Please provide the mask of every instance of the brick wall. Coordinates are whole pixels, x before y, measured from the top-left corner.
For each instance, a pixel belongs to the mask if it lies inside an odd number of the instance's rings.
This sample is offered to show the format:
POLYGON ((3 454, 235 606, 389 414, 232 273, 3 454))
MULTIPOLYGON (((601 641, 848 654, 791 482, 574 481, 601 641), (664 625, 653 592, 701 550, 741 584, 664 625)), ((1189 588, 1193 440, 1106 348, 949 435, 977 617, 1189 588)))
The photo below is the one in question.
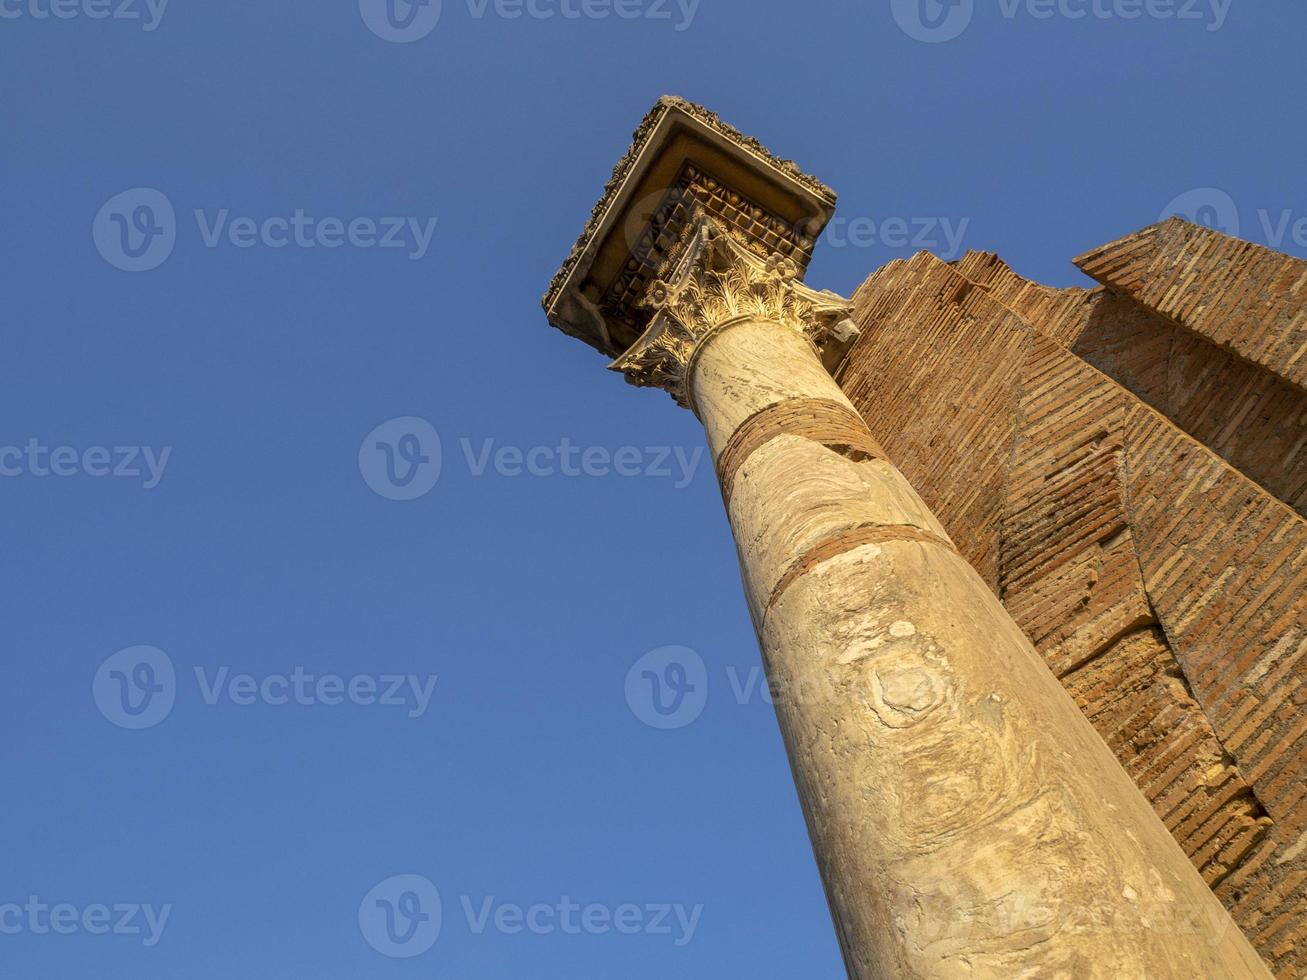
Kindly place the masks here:
MULTIPOLYGON (((881 268, 855 294, 856 317, 864 333, 841 371, 841 384, 877 436, 1034 643, 1279 977, 1307 976, 1307 534, 1302 517, 1138 395, 1148 343, 1089 330, 1095 308, 1111 301, 1121 322, 1144 317, 1157 332, 1177 331, 1203 347, 1209 388, 1194 392, 1179 374, 1187 429, 1219 443, 1221 427, 1204 416, 1242 366, 1297 396, 1297 387, 1115 290, 1059 290, 1026 282, 991 255, 972 254, 953 267, 925 253, 881 268), (1090 362, 1112 367, 1111 346, 1129 385, 1116 382, 1090 362)), ((1150 278, 1165 277, 1165 263, 1149 261, 1150 278)), ((1175 336, 1163 341, 1169 377, 1175 336)), ((1254 268, 1282 270, 1284 264, 1261 260, 1254 268)), ((1299 418, 1291 423, 1301 441, 1307 429, 1299 418)), ((1236 457, 1236 438, 1222 447, 1236 457)))

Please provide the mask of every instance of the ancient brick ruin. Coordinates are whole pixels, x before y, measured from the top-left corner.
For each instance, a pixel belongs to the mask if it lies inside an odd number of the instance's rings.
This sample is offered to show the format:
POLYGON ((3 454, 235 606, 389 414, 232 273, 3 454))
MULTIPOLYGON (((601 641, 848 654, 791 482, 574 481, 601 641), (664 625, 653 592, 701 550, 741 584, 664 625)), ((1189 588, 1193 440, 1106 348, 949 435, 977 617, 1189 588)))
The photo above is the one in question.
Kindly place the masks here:
POLYGON ((1269 965, 1283 978, 1307 976, 1307 523, 1307 263, 1174 218, 1089 253, 1075 263, 1104 285, 1094 289, 1053 289, 1024 280, 994 255, 974 252, 949 265, 926 253, 878 269, 855 294, 855 319, 862 332, 841 373, 841 384, 884 447, 1040 651, 1269 965))

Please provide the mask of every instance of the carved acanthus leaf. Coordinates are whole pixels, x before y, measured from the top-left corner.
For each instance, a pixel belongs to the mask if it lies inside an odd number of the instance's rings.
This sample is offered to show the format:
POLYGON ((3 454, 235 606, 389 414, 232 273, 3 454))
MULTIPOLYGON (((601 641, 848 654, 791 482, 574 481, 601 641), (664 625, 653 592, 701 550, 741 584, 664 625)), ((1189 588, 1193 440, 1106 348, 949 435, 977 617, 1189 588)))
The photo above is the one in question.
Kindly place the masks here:
POLYGON ((688 371, 696 349, 718 328, 733 321, 746 319, 776 322, 806 336, 819 351, 834 334, 846 335, 851 327, 849 301, 833 292, 813 290, 798 279, 798 270, 793 260, 778 254, 765 258, 755 255, 709 218, 701 221, 696 239, 668 280, 654 281, 641 304, 656 313, 642 337, 609 367, 622 372, 633 385, 665 388, 681 406, 689 406, 688 371))

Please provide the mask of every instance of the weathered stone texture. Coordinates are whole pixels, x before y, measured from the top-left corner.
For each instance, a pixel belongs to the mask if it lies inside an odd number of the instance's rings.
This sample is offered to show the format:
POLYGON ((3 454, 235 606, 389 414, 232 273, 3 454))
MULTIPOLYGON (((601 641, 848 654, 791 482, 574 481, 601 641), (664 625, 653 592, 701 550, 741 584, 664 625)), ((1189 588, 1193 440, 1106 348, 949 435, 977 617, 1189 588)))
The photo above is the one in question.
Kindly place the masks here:
POLYGON ((875 441, 814 424, 813 406, 846 404, 834 382, 801 369, 816 356, 800 334, 773 322, 744 320, 716 332, 704 348, 692 384, 721 471, 736 473, 727 499, 750 605, 771 680, 790 695, 775 704, 852 977, 1198 977, 1260 975, 1252 950, 1219 935, 1211 897, 1109 751, 1044 668, 1034 650, 895 467, 860 447, 875 441), (739 464, 722 463, 745 443, 752 452, 739 464), (770 438, 752 436, 757 420, 770 438))
POLYGON ((926 253, 879 269, 855 295, 855 318, 864 333, 841 374, 842 386, 882 444, 1043 655, 1269 964, 1283 977, 1307 976, 1307 780, 1307 677, 1307 524, 1292 511, 1069 349, 1085 336, 1086 307, 1098 302, 1134 302, 1101 290, 1057 290, 1024 281, 992 256, 973 254, 951 267, 926 253))

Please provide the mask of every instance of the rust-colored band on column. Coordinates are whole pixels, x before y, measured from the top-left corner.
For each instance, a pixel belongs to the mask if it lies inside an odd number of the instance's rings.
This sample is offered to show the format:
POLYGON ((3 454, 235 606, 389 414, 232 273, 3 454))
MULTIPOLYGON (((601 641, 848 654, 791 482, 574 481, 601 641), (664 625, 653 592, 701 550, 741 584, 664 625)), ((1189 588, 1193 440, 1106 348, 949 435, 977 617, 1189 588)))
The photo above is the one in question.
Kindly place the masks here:
POLYGON ((723 497, 729 508, 735 477, 744 462, 759 448, 776 437, 791 435, 813 440, 841 454, 858 461, 872 458, 884 460, 888 458, 859 415, 847 406, 833 400, 814 398, 796 398, 760 410, 747 418, 733 434, 718 457, 716 464, 723 497))
POLYGON ((792 564, 773 590, 764 613, 764 617, 779 600, 788 587, 795 581, 820 564, 864 545, 895 541, 914 541, 940 546, 960 556, 954 544, 946 538, 932 532, 910 525, 874 525, 849 528, 823 540, 811 548, 792 564))

